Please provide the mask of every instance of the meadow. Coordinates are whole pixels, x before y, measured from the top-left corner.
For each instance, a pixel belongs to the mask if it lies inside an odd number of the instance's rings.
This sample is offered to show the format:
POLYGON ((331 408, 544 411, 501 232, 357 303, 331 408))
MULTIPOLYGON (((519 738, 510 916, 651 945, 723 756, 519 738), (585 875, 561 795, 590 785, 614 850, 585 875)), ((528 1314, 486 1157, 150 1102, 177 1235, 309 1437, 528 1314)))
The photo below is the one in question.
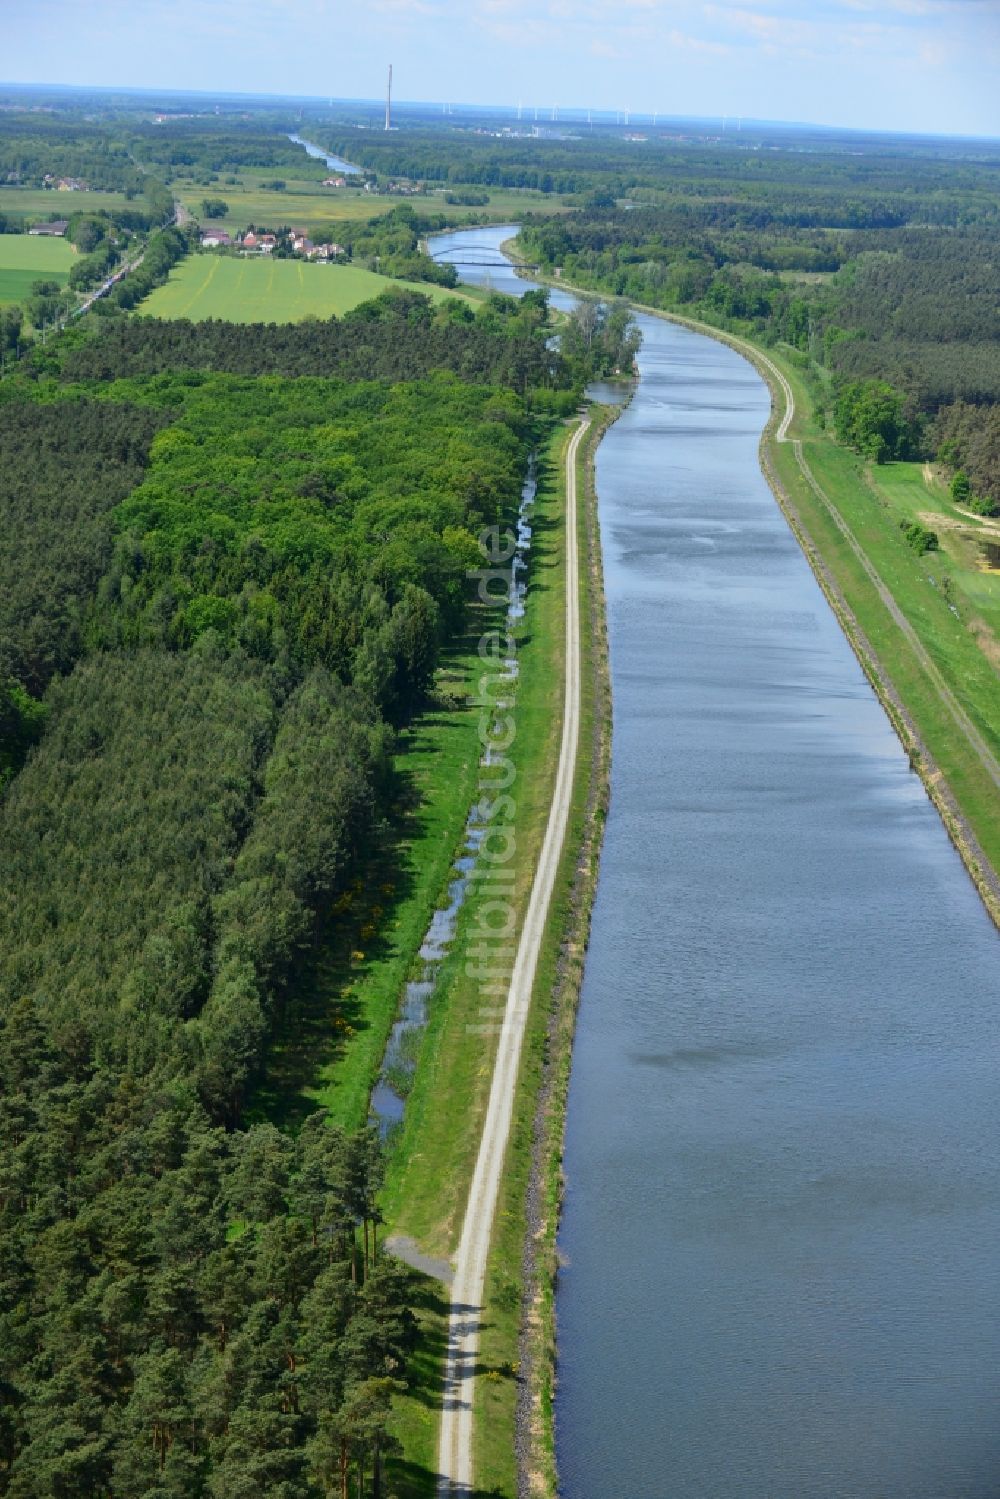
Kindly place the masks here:
POLYGON ((56 216, 68 218, 71 214, 83 211, 90 213, 105 211, 112 213, 132 207, 140 209, 144 206, 140 200, 130 204, 124 193, 94 191, 62 192, 55 190, 2 186, 0 190, 0 213, 22 216, 33 222, 56 216))
POLYGON ((172 182, 172 191, 194 217, 205 222, 200 208, 204 199, 216 197, 227 203, 230 212, 213 223, 232 231, 245 229, 250 224, 270 226, 285 224, 306 230, 315 238, 335 237, 338 222, 369 219, 385 213, 401 202, 412 202, 418 212, 440 212, 448 208, 457 222, 484 217, 497 221, 514 220, 527 211, 559 211, 560 205, 539 192, 524 190, 490 190, 488 207, 467 208, 445 204, 445 188, 413 199, 369 194, 361 188, 323 188, 316 180, 287 178, 285 191, 276 192, 262 185, 276 176, 274 171, 265 172, 244 171, 235 185, 220 181, 208 187, 185 178, 172 182))
MULTIPOLYGON (((938 572, 946 565, 951 584, 959 589, 969 607, 973 609, 996 639, 996 643, 988 653, 1000 661, 1000 572, 986 564, 984 548, 989 544, 1000 548, 1000 519, 979 517, 955 505, 947 486, 931 466, 913 462, 896 462, 869 470, 873 488, 897 524, 918 521, 936 531, 940 549, 936 558, 929 558, 933 570, 936 559, 938 572)), ((986 647, 980 629, 972 630, 986 647)))
POLYGON ((326 225, 331 231, 336 222, 371 218, 386 211, 393 201, 356 189, 323 188, 316 180, 286 178, 286 190, 277 192, 262 185, 277 174, 245 171, 235 185, 220 181, 208 187, 188 179, 176 179, 170 186, 175 196, 204 227, 210 223, 234 232, 250 225, 276 226, 285 224, 317 233, 326 225), (207 198, 219 198, 229 206, 229 212, 220 219, 207 221, 202 212, 202 202, 207 198))
POLYGON ((46 279, 65 284, 75 257, 74 248, 66 240, 26 235, 0 235, 0 305, 22 302, 30 293, 32 284, 39 279, 46 279))
MULTIPOLYGON (((351 265, 317 264, 266 257, 246 258, 201 254, 186 258, 141 306, 141 313, 162 318, 188 318, 196 322, 215 317, 233 322, 295 322, 310 316, 321 318, 340 315, 388 290, 391 286, 414 286, 351 265)), ((461 294, 423 283, 417 289, 436 301, 461 294)))

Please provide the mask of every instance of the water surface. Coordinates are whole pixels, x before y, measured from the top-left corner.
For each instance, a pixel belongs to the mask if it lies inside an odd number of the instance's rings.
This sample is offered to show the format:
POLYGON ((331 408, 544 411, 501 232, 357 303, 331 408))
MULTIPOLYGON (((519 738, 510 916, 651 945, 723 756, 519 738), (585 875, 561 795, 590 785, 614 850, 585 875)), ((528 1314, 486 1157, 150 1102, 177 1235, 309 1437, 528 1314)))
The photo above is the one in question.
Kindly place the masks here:
MULTIPOLYGON (((656 319, 642 317, 641 381, 632 404, 603 440, 597 462, 614 696, 612 796, 574 1053, 566 1153, 568 1188, 560 1238, 558 1452, 564 1499, 997 1499, 1000 1493, 1000 1039, 997 935, 761 476, 756 451, 769 397, 754 369, 727 347, 656 319)), ((447 237, 451 257, 498 251, 511 226, 447 237)), ((532 284, 494 265, 459 273, 519 294, 532 284)))
POLYGON ((348 162, 296 134, 290 134, 288 138, 294 143, 303 146, 309 156, 315 159, 322 160, 328 168, 344 175, 358 175, 362 174, 362 168, 348 162))
POLYGON ((1000 1117, 997 935, 758 471, 756 448, 769 400, 756 372, 727 347, 655 319, 643 319, 642 380, 634 402, 602 443, 597 469, 608 601, 614 711, 612 797, 574 1054, 565 1163, 569 1184, 560 1238, 558 1452, 565 1499, 985 1499, 1000 1494, 1000 1117))

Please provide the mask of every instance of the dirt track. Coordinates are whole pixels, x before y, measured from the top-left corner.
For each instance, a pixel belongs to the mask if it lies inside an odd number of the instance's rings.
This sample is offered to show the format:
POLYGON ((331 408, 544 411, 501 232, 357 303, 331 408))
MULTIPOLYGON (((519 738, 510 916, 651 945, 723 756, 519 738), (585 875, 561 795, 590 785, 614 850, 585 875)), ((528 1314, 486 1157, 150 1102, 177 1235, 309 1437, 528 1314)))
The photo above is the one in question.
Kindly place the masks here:
POLYGON ((569 817, 580 732, 580 688, 581 684, 576 460, 580 443, 591 422, 583 420, 571 439, 566 456, 566 668, 562 739, 551 808, 516 954, 497 1051, 486 1117, 458 1250, 452 1286, 438 1459, 438 1496, 471 1495, 473 1486, 473 1424, 474 1388, 486 1266, 516 1090, 525 1025, 529 1011, 536 968, 569 817))

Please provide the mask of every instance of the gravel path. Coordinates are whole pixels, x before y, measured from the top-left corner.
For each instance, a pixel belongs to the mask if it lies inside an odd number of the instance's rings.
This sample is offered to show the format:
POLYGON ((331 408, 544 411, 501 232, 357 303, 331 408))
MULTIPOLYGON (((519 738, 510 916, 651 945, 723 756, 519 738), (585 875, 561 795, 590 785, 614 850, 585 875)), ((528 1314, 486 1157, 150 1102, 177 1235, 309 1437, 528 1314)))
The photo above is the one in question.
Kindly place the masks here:
POLYGON ((573 436, 566 454, 566 673, 562 739, 551 809, 515 959, 496 1056, 486 1117, 459 1245, 452 1288, 438 1461, 438 1496, 471 1495, 473 1482, 473 1405, 486 1265, 511 1121, 525 1027, 529 1011, 536 967, 569 818, 580 730, 579 561, 578 557, 576 461, 579 445, 590 424, 584 419, 573 436))

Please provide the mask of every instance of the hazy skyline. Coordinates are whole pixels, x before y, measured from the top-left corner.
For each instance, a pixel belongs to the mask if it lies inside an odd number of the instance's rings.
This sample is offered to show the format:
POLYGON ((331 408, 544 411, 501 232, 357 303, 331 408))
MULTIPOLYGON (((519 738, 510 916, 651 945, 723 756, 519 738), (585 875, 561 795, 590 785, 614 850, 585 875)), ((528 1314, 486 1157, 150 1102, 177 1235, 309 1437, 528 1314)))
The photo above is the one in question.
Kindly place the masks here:
POLYGON ((723 114, 854 127, 1000 136, 1000 0, 754 0, 747 4, 676 0, 536 0, 373 0, 353 5, 336 0, 117 0, 85 7, 74 0, 9 0, 5 10, 4 82, 378 98, 389 60, 394 64, 396 97, 414 101, 523 102, 526 109, 576 106, 704 117, 723 114))

